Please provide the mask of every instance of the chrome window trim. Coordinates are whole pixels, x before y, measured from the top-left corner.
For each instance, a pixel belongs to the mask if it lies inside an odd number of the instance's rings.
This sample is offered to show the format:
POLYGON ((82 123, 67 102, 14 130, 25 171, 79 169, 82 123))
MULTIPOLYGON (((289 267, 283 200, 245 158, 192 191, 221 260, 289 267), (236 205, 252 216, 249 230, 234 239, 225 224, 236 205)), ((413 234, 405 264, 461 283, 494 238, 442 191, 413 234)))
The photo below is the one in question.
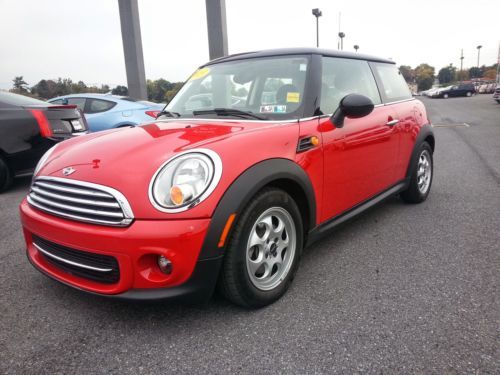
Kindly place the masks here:
MULTIPOLYGON (((134 219, 133 211, 128 201, 124 195, 116 189, 106 186, 98 184, 77 180, 65 178, 48 176, 37 176, 32 182, 51 181, 75 185, 75 190, 79 187, 100 190, 112 196, 118 203, 123 213, 123 219, 117 223, 104 220, 84 218, 78 215, 74 215, 65 213, 46 207, 42 204, 35 202, 28 193, 27 200, 33 206, 57 216, 83 222, 97 224, 122 227, 130 225, 134 219)), ((34 192, 36 195, 36 191, 30 188, 30 193, 34 192)), ((81 190, 77 193, 82 194, 81 190)), ((98 193, 93 196, 99 196, 98 193)), ((63 189, 71 189, 60 187, 63 189)))
POLYGON ((384 105, 388 105, 395 104, 399 103, 406 102, 414 100, 418 100, 417 99, 412 97, 412 98, 405 99, 401 100, 395 101, 384 103, 384 105))
POLYGON ((201 148, 184 151, 176 154, 163 163, 161 165, 154 174, 149 184, 148 193, 149 199, 154 208, 162 212, 169 213, 177 213, 186 211, 196 206, 205 200, 216 188, 221 178, 223 169, 221 157, 217 153, 212 150, 201 148), (190 154, 190 153, 195 154, 197 153, 206 155, 213 163, 213 177, 209 185, 200 197, 199 197, 190 204, 177 208, 167 208, 162 206, 157 203, 153 195, 153 187, 157 177, 166 165, 175 159, 183 155, 190 154))
POLYGON ((102 268, 90 266, 76 262, 68 260, 64 258, 58 256, 51 253, 34 242, 33 241, 33 245, 41 252, 45 255, 49 257, 64 263, 74 266, 82 268, 99 272, 110 272, 114 270, 110 268, 102 268))

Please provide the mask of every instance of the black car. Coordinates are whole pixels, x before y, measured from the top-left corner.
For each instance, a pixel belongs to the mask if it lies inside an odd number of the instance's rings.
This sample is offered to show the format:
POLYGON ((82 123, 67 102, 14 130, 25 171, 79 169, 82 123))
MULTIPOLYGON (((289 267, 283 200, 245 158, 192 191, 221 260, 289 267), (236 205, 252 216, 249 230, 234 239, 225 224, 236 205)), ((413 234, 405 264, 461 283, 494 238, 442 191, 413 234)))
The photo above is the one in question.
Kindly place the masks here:
POLYGON ((441 90, 438 94, 437 97, 444 98, 454 97, 465 96, 469 97, 476 93, 475 86, 471 83, 467 84, 462 84, 451 86, 450 88, 441 90))
POLYGON ((5 191, 12 182, 13 178, 32 174, 38 161, 46 151, 58 142, 77 135, 82 135, 88 133, 88 127, 85 119, 80 110, 74 105, 53 105, 46 102, 21 95, 5 92, 0 92, 0 192, 5 191))

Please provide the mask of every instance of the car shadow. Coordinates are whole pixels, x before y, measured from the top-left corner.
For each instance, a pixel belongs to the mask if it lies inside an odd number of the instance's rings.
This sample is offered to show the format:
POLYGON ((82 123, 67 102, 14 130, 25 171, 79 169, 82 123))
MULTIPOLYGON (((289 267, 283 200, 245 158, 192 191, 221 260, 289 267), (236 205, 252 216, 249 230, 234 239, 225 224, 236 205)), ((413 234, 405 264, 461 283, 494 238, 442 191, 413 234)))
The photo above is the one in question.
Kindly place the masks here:
MULTIPOLYGON (((85 293, 51 280, 46 280, 44 293, 52 294, 47 298, 53 298, 61 301, 65 301, 64 305, 71 306, 75 314, 92 315, 96 314, 105 320, 118 321, 144 327, 150 325, 152 329, 158 329, 158 324, 168 322, 174 325, 187 319, 192 322, 206 320, 208 316, 216 320, 223 316, 225 321, 237 320, 244 316, 260 315, 282 310, 282 304, 286 304, 290 294, 297 285, 292 284, 291 290, 280 300, 273 304, 262 309, 254 310, 247 310, 234 305, 216 293, 207 303, 189 303, 185 301, 172 301, 142 302, 115 300, 95 295, 85 293)), ((352 234, 358 232, 370 222, 377 222, 383 212, 389 217, 393 210, 404 209, 405 204, 397 197, 393 197, 343 224, 305 250, 302 256, 302 266, 322 261, 325 257, 336 257, 339 250, 352 234)), ((306 272, 300 276, 302 281, 307 280, 308 276, 306 272)))

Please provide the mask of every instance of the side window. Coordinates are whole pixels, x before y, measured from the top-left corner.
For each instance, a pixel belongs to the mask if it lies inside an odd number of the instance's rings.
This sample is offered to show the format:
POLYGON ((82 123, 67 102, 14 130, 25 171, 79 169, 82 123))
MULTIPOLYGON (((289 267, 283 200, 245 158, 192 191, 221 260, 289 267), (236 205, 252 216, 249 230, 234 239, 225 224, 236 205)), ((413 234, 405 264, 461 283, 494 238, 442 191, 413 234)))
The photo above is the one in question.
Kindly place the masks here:
POLYGON ((112 108, 117 104, 115 103, 110 101, 98 99, 88 99, 87 108, 87 109, 86 113, 90 114, 104 112, 112 108))
POLYGON ((72 105, 76 105, 82 112, 84 111, 86 99, 84 98, 68 98, 67 101, 68 104, 72 105))
POLYGON ((384 100, 387 102, 391 102, 413 98, 408 86, 402 75, 394 64, 384 63, 372 63, 378 76, 381 81, 383 88, 384 100))
POLYGON ((63 99, 59 99, 57 100, 52 101, 49 103, 54 104, 61 104, 63 103, 63 99))
POLYGON ((380 104, 381 100, 374 77, 367 62, 362 60, 347 59, 343 58, 323 57, 322 81, 321 92, 320 109, 323 114, 332 114, 337 108, 342 98, 349 94, 360 94, 369 97, 375 105, 380 104))

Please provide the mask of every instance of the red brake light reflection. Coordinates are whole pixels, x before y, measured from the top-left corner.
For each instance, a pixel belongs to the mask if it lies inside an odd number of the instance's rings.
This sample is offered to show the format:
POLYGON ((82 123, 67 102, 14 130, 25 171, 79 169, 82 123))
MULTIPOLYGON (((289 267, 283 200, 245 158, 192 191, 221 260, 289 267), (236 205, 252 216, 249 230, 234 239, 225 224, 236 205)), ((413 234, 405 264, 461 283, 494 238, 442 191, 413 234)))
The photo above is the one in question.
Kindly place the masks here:
POLYGON ((161 111, 145 111, 146 114, 156 119, 158 115, 161 111))

